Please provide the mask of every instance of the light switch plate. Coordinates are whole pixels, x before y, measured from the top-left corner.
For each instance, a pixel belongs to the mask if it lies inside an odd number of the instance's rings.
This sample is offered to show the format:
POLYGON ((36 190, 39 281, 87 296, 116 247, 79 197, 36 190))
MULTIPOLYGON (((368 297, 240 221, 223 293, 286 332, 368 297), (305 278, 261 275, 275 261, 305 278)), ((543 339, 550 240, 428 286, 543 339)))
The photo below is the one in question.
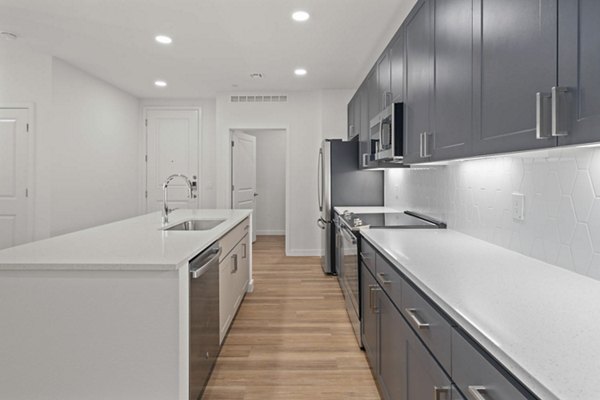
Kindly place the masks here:
POLYGON ((525 195, 520 193, 512 193, 512 212, 513 220, 520 221, 525 221, 525 195))

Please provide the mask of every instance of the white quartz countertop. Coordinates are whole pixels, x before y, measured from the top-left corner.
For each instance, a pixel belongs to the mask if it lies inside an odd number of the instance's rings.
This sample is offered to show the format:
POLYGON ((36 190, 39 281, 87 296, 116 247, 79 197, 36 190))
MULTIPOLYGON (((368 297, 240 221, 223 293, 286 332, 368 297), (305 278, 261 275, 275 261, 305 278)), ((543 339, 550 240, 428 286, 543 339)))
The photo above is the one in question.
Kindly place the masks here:
POLYGON ((0 270, 172 270, 178 268, 224 235, 251 214, 251 210, 177 210, 169 215, 169 227, 188 219, 225 219, 224 222, 212 229, 204 231, 162 231, 161 212, 152 213, 96 227, 6 249, 0 251, 0 270))
POLYGON ((353 206, 338 206, 333 208, 338 214, 342 214, 346 211, 357 214, 382 213, 386 213, 403 212, 396 209, 388 207, 378 206, 357 206, 359 207, 353 206))
POLYGON ((362 230, 361 234, 392 262, 474 338, 541 399, 583 400, 600 399, 598 385, 600 381, 600 282, 451 230, 377 230, 362 230))

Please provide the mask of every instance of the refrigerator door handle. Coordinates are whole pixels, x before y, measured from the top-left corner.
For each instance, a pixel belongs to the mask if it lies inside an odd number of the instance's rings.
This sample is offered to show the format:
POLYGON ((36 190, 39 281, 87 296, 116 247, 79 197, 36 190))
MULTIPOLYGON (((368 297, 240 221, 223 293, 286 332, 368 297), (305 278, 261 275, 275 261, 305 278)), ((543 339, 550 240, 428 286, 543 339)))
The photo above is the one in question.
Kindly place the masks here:
POLYGON ((323 153, 322 149, 319 150, 318 169, 318 201, 319 211, 323 211, 323 157, 323 153))

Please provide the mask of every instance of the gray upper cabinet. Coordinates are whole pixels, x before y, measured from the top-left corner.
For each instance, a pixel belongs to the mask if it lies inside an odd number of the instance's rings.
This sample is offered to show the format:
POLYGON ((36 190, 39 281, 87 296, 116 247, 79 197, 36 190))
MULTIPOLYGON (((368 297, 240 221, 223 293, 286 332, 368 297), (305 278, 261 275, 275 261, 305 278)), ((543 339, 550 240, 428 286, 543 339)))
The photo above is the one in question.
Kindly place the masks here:
POLYGON ((348 104, 347 109, 347 126, 348 130, 347 135, 348 141, 358 135, 360 122, 360 94, 361 93, 357 92, 348 104))
POLYGON ((379 103, 379 111, 381 111, 391 104, 392 99, 391 84, 391 64, 389 51, 390 50, 386 49, 379 59, 377 63, 378 94, 380 98, 379 103))
POLYGON ((380 97, 378 93, 377 69, 375 65, 359 89, 361 93, 361 112, 360 129, 359 162, 361 168, 371 168, 377 166, 376 162, 370 158, 373 151, 371 144, 369 125, 371 119, 378 114, 380 105, 379 101, 380 97))
POLYGON ((366 79, 367 83, 368 99, 368 109, 369 107, 368 116, 368 121, 371 121, 381 110, 381 98, 379 90, 378 75, 378 66, 377 64, 370 72, 366 79))
POLYGON ((557 0, 478 0, 473 2, 474 54, 473 70, 474 104, 474 155, 533 149, 554 146, 557 142, 553 138, 538 140, 536 136, 536 93, 549 93, 556 82, 557 72, 557 0))
POLYGON ((424 162, 430 159, 428 150, 424 148, 424 141, 431 136, 430 125, 433 78, 433 29, 431 0, 425 0, 417 3, 405 22, 406 57, 404 62, 406 76, 405 85, 405 119, 404 142, 404 163, 424 162))
POLYGON ((565 94, 557 93, 560 108, 565 111, 558 114, 558 132, 565 131, 569 134, 559 138, 559 145, 563 145, 590 142, 600 140, 600 2, 596 0, 559 1, 559 41, 559 65, 558 86, 564 87, 568 90, 565 94))
POLYGON ((401 27, 392 40, 389 46, 390 70, 391 74, 390 83, 390 87, 392 99, 392 102, 404 102, 404 54, 405 36, 403 27, 401 27))
POLYGON ((473 31, 472 27, 473 15, 472 0, 435 0, 435 8, 434 12, 435 22, 434 34, 435 48, 434 106, 432 126, 433 136, 430 147, 433 161, 467 156, 471 151, 473 131, 472 126, 472 61, 473 31))

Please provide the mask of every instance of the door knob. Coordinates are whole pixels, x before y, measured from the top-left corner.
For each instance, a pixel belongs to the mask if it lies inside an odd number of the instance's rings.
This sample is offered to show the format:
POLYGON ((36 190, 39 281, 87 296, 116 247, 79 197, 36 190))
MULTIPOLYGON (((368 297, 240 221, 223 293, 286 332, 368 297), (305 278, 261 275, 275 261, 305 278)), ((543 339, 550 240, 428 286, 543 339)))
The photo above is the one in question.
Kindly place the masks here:
POLYGON ((260 195, 258 193, 254 193, 254 197, 256 197, 260 195))

